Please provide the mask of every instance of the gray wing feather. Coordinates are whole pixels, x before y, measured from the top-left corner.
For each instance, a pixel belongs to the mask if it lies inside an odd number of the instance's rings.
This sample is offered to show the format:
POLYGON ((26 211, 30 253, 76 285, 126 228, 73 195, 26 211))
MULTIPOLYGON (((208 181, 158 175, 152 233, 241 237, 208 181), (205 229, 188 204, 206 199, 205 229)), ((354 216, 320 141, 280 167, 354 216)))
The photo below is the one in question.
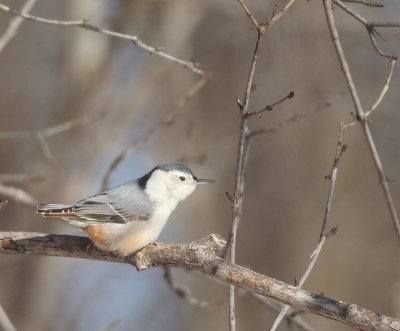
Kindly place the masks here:
POLYGON ((95 196, 82 200, 75 204, 75 214, 83 220, 119 223, 126 223, 134 221, 147 221, 154 212, 153 203, 139 187, 135 181, 132 181, 95 196))

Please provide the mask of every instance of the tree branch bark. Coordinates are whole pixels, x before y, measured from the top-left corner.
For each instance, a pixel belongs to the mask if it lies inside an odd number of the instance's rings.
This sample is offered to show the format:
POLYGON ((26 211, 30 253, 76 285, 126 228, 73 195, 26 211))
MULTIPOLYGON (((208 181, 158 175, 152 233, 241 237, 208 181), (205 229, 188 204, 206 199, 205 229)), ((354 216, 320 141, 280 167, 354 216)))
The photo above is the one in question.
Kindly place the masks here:
POLYGON ((333 319, 354 327, 366 330, 400 330, 400 321, 368 310, 355 305, 335 300, 300 289, 269 277, 231 263, 217 256, 216 252, 225 247, 226 241, 218 235, 211 234, 204 238, 194 242, 183 244, 171 244, 157 243, 147 246, 135 255, 126 258, 98 250, 91 243, 90 239, 77 236, 22 232, 0 232, 0 254, 40 255, 81 258, 132 264, 140 271, 148 268, 167 265, 184 267, 204 273, 227 284, 237 286, 283 303, 291 305, 301 310, 333 319))

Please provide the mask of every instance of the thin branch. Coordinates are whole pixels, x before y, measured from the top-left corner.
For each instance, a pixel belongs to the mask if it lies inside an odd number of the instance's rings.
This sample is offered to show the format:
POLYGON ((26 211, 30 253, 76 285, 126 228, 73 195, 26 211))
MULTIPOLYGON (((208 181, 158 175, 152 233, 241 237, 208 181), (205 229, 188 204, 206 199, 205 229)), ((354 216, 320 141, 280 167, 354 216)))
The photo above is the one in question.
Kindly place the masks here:
POLYGON ((393 27, 397 28, 400 27, 400 23, 396 22, 371 22, 370 25, 374 27, 385 27, 385 28, 389 27, 393 27))
POLYGON ((39 202, 35 199, 28 193, 21 189, 10 186, 8 186, 0 184, 0 195, 15 201, 16 202, 29 206, 36 206, 39 202))
POLYGON ((310 116, 323 110, 329 109, 336 101, 342 97, 346 93, 342 93, 337 95, 320 105, 315 108, 302 113, 295 114, 287 119, 282 121, 275 125, 269 127, 263 128, 258 129, 250 132, 249 134, 249 138, 252 138, 258 135, 263 134, 267 134, 274 133, 287 125, 291 123, 299 122, 304 119, 310 116))
MULTIPOLYGON (((359 14, 350 8, 345 5, 342 1, 338 0, 332 0, 336 5, 342 9, 359 22, 364 25, 366 29, 372 44, 375 49, 377 53, 383 57, 393 60, 397 59, 397 54, 388 53, 382 50, 379 46, 376 39, 375 34, 376 34, 375 27, 378 27, 380 23, 373 23, 369 22, 363 17, 359 14)), ((386 26, 384 27, 395 27, 400 26, 400 24, 387 22, 382 24, 385 24, 380 27, 386 26)))
MULTIPOLYGON (((248 131, 247 126, 247 119, 245 115, 247 112, 256 64, 257 63, 259 46, 262 35, 259 29, 258 31, 256 43, 254 50, 247 83, 243 105, 240 110, 240 130, 238 148, 236 165, 235 184, 235 189, 233 197, 232 222, 229 240, 229 248, 230 262, 234 264, 236 260, 236 243, 237 229, 240 221, 243 199, 242 199, 244 187, 244 171, 246 164, 246 150, 248 146, 246 136, 248 131)), ((229 331, 236 331, 235 295, 235 290, 234 286, 230 286, 229 291, 229 331)))
POLYGON ((164 277, 167 283, 172 290, 181 298, 192 305, 197 306, 195 307, 203 308, 209 305, 211 303, 210 302, 202 300, 197 299, 190 291, 188 288, 178 285, 173 279, 171 269, 169 266, 165 266, 164 269, 164 277))
POLYGON ((253 25, 256 29, 259 27, 259 23, 258 22, 254 16, 250 11, 243 1, 241 0, 237 0, 244 10, 246 14, 249 18, 253 25))
POLYGON ((247 291, 251 291, 273 299, 282 303, 292 305, 300 310, 327 317, 360 329, 386 331, 400 330, 400 320, 392 318, 367 310, 356 305, 334 300, 320 295, 303 290, 240 266, 231 263, 217 256, 216 252, 222 249, 226 242, 220 236, 212 234, 200 240, 185 244, 171 244, 157 243, 146 247, 133 256, 123 257, 96 249, 86 237, 23 232, 0 232, 0 253, 7 254, 60 256, 133 264, 140 271, 149 268, 161 266, 178 266, 201 272, 217 280, 237 286, 247 291))
POLYGON ((196 64, 190 61, 182 60, 160 50, 160 48, 150 46, 146 44, 136 36, 117 32, 109 30, 93 25, 89 24, 87 20, 65 21, 48 19, 28 14, 1 4, 0 5, 0 9, 1 9, 12 14, 23 18, 27 20, 48 24, 63 26, 75 26, 87 30, 107 35, 112 37, 131 41, 134 45, 150 54, 159 56, 182 66, 203 77, 208 77, 210 74, 198 68, 196 64))
MULTIPOLYGON (((328 234, 324 234, 320 239, 318 244, 316 248, 310 256, 310 260, 308 265, 299 282, 296 286, 296 288, 302 288, 302 287, 307 279, 313 268, 318 258, 324 244, 327 238, 332 235, 336 234, 338 228, 337 226, 331 230, 328 234)), ((280 312, 269 331, 273 331, 277 328, 284 317, 287 316, 290 307, 289 305, 285 305, 280 312)))
POLYGON ((336 182, 337 175, 339 162, 341 157, 346 149, 347 149, 347 145, 344 145, 342 141, 343 139, 344 133, 348 126, 344 124, 341 124, 341 129, 339 137, 336 148, 332 169, 330 174, 328 177, 330 181, 330 185, 326 205, 325 211, 321 228, 319 239, 320 242, 325 235, 325 231, 327 227, 329 217, 333 198, 334 190, 336 182))
MULTIPOLYGON (((229 239, 229 246, 226 248, 225 253, 229 251, 230 261, 233 265, 236 261, 236 243, 237 231, 241 216, 243 200, 245 167, 246 167, 248 156, 249 140, 248 135, 249 131, 247 127, 248 113, 248 109, 258 55, 260 42, 263 35, 270 30, 273 25, 279 20, 296 0, 291 0, 278 12, 273 14, 272 18, 268 21, 264 23, 259 23, 251 13, 242 0, 238 0, 239 4, 244 8, 246 14, 255 26, 257 30, 257 37, 250 66, 243 103, 237 100, 237 104, 240 112, 240 127, 236 165, 235 178, 235 187, 233 197, 232 219, 231 228, 229 239)), ((235 292, 235 286, 229 286, 229 331, 236 331, 235 292)))
POLYGON ((73 119, 60 124, 55 125, 48 128, 43 129, 35 131, 6 131, 0 132, 0 139, 32 139, 36 140, 43 154, 47 160, 52 161, 55 159, 53 155, 47 142, 46 138, 63 133, 76 127, 84 125, 101 117, 105 114, 101 114, 95 117, 91 116, 85 116, 77 119, 73 119))
MULTIPOLYGON (((314 330, 311 326, 298 316, 293 316, 291 312, 289 311, 284 317, 284 318, 288 325, 292 325, 296 326, 296 328, 302 331, 314 331, 314 330)), ((271 300, 253 292, 247 292, 255 298, 262 304, 272 311, 279 313, 281 312, 283 306, 280 304, 272 302, 271 300)))
MULTIPOLYGON (((332 234, 336 234, 337 230, 337 227, 332 230, 327 234, 325 234, 325 230, 327 226, 331 208, 333 197, 334 190, 336 182, 338 167, 340 159, 344 152, 347 148, 346 145, 343 145, 343 139, 344 133, 348 126, 342 123, 340 132, 337 144, 332 168, 330 176, 328 176, 330 180, 330 186, 327 199, 325 211, 322 223, 318 246, 316 248, 312 254, 311 253, 310 261, 305 271, 296 287, 301 289, 313 268, 322 248, 324 244, 326 239, 332 234)), ((290 307, 287 305, 283 307, 283 308, 270 329, 270 331, 275 331, 279 325, 283 318, 287 313, 290 307)))
POLYGON ((89 116, 85 116, 80 118, 67 121, 63 123, 59 124, 43 129, 35 131, 0 131, 0 139, 30 139, 35 136, 39 135, 46 138, 59 134, 63 133, 76 127, 84 125, 90 122, 94 118, 89 116))
POLYGON ((324 0, 325 11, 331 36, 339 61, 340 65, 345 77, 349 89, 351 94, 356 112, 356 119, 360 122, 377 171, 379 179, 390 214, 400 243, 400 224, 397 213, 383 169, 381 161, 374 141, 371 134, 369 124, 366 119, 358 94, 354 84, 347 60, 344 54, 342 46, 339 37, 335 21, 333 14, 332 5, 333 4, 332 0, 324 0))
POLYGON ((44 136, 43 136, 39 131, 35 136, 37 142, 45 158, 49 161, 54 162, 56 159, 54 155, 53 155, 47 142, 44 136))
POLYGON ((0 324, 4 330, 5 331, 16 331, 16 329, 9 318, 1 305, 0 306, 0 324))
POLYGON ((262 25, 261 30, 262 28, 263 33, 268 32, 274 24, 278 22, 292 5, 293 5, 296 0, 289 0, 285 6, 279 11, 276 13, 274 13, 273 17, 267 23, 263 24, 262 25))
POLYGON ((102 117, 103 117, 104 113, 102 113, 96 116, 84 116, 80 118, 70 120, 60 124, 52 126, 48 128, 39 131, 41 135, 47 138, 56 135, 63 133, 72 129, 79 126, 83 126, 102 117))
MULTIPOLYGON (((296 285, 296 288, 301 288, 308 277, 308 276, 315 264, 323 245, 324 245, 326 238, 324 235, 321 240, 319 242, 316 248, 310 257, 310 261, 298 285, 296 285)), ((290 308, 290 306, 289 305, 285 305, 281 310, 279 314, 275 320, 272 326, 269 330, 270 331, 274 331, 279 325, 288 312, 290 308)))
POLYGON ((0 174, 0 183, 19 183, 32 182, 41 181, 45 179, 45 177, 41 175, 36 174, 24 173, 17 173, 13 174, 11 173, 9 174, 0 174))
POLYGON ((383 7, 385 6, 379 3, 373 2, 365 0, 341 0, 344 2, 360 4, 371 7, 383 7))
POLYGON ((362 23, 365 27, 369 25, 368 21, 359 14, 353 10, 349 7, 344 4, 344 3, 340 1, 332 0, 335 4, 346 12, 351 16, 357 20, 358 22, 362 23))
POLYGON ((367 117, 377 108, 384 97, 390 86, 390 83, 391 79, 394 69, 396 62, 395 58, 391 60, 391 65, 389 73, 387 79, 384 84, 383 88, 375 103, 365 112, 365 116, 367 117))
POLYGON ((281 19, 281 18, 286 12, 293 4, 296 0, 289 0, 287 4, 278 12, 274 12, 270 20, 266 22, 258 22, 257 20, 247 7, 243 0, 236 0, 240 4, 251 21, 253 26, 262 34, 263 34, 269 31, 273 25, 281 19))
MULTIPOLYGON (((2 52, 9 42, 15 37, 17 33, 19 28, 24 20, 20 17, 16 17, 10 21, 8 26, 6 30, 0 39, 0 53, 3 53, 2 52)), ((35 4, 37 0, 27 0, 21 8, 21 11, 24 12, 29 13, 35 4)))
POLYGON ((176 119, 179 115, 184 105, 186 105, 200 90, 204 86, 207 81, 207 78, 202 78, 194 85, 179 99, 177 103, 173 108, 169 110, 162 120, 156 124, 145 131, 143 135, 129 143, 129 145, 116 156, 109 166, 103 179, 101 191, 106 190, 109 186, 109 184, 111 177, 120 163, 134 151, 135 151, 138 146, 145 142, 159 129, 173 124, 176 119))
POLYGON ((389 53, 381 49, 378 44, 375 35, 377 33, 373 27, 369 26, 370 27, 367 27, 368 34, 372 43, 373 46, 379 55, 386 58, 393 60, 395 60, 397 59, 397 55, 392 53, 389 53))
POLYGON ((289 94, 276 102, 270 105, 268 105, 258 111, 250 112, 245 113, 245 116, 248 118, 252 117, 257 116, 261 117, 261 114, 266 111, 271 111, 275 108, 274 107, 288 99, 291 99, 295 95, 294 91, 291 91, 289 94))

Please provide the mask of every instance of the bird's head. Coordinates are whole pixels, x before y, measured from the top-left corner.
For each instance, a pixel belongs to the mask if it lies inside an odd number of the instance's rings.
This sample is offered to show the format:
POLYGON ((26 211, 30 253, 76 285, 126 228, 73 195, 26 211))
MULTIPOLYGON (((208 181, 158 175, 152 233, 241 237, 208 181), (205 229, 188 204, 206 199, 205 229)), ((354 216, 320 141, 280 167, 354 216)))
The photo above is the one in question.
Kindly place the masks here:
POLYGON ((168 163, 170 164, 159 165, 153 169, 147 174, 138 180, 139 184, 146 192, 151 200, 158 202, 168 201, 177 203, 188 197, 195 189, 197 185, 201 184, 212 183, 213 180, 197 178, 189 168, 183 164, 179 163, 168 163))

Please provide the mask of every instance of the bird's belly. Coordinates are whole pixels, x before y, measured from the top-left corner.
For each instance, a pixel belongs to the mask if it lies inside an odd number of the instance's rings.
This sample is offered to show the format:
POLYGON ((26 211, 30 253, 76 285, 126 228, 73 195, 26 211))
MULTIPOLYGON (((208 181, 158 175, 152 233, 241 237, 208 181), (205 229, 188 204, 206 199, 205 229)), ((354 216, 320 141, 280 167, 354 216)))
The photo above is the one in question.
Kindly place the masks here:
POLYGON ((161 224, 158 222, 154 223, 151 221, 147 221, 138 223, 130 224, 126 224, 122 225, 123 229, 111 239, 109 249, 114 251, 118 251, 124 255, 128 255, 139 250, 157 239, 165 223, 161 224))
POLYGON ((139 250, 147 245, 153 241, 149 234, 145 232, 138 232, 140 233, 133 234, 129 236, 124 237, 119 240, 113 242, 110 246, 110 250, 114 251, 118 251, 120 253, 124 255, 128 255, 139 250))
POLYGON ((88 226, 82 229, 89 234, 97 246, 103 249, 111 251, 116 251, 124 255, 128 255, 139 250, 157 239, 161 232, 171 212, 172 211, 165 208, 160 208, 158 213, 153 215, 151 219, 147 221, 136 221, 124 224, 115 224, 110 223, 98 225, 88 226))

